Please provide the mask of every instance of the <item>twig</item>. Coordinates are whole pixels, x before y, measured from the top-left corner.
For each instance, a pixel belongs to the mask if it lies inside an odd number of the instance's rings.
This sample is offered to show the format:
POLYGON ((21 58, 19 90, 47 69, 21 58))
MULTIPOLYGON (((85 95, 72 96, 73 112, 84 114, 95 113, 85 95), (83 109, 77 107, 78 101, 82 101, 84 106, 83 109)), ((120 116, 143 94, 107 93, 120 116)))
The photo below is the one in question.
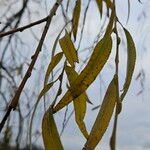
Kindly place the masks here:
POLYGON ((34 66, 40 52, 42 48, 43 43, 45 39, 47 33, 53 17, 55 15, 58 8, 62 1, 63 0, 57 0, 57 2, 56 2, 51 10, 49 15, 48 16, 48 20, 47 18, 46 24, 43 31, 41 38, 34 54, 31 58, 32 60, 27 70, 25 75, 18 88, 13 98, 5 115, 0 124, 0 133, 1 131, 2 130, 5 123, 10 114, 12 109, 15 110, 18 104, 20 96, 27 81, 30 77, 34 66))
POLYGON ((25 30, 26 29, 31 28, 31 27, 42 23, 48 20, 48 16, 44 18, 37 21, 31 23, 27 25, 14 29, 11 30, 6 32, 1 32, 0 34, 0 38, 6 36, 17 32, 21 32, 25 30))

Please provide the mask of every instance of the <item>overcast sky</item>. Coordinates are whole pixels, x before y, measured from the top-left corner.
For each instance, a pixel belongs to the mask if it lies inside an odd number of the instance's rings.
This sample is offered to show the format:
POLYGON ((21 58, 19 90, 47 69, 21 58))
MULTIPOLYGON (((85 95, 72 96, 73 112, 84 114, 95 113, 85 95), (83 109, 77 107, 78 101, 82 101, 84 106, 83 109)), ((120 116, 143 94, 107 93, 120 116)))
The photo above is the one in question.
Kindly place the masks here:
MULTIPOLYGON (((117 0, 117 13, 119 18, 122 23, 131 33, 136 44, 137 50, 137 60, 136 67, 131 86, 123 104, 123 109, 119 117, 117 136, 117 150, 146 150, 150 149, 150 116, 149 118, 150 110, 150 99, 149 101, 150 93, 150 83, 149 85, 150 77, 149 61, 150 59, 149 45, 150 37, 148 34, 150 31, 150 6, 146 5, 146 0, 144 0, 142 5, 137 2, 139 0, 131 0, 131 8, 130 17, 128 22, 126 25, 127 15, 127 0, 117 0), (140 90, 140 86, 139 82, 135 81, 135 78, 141 68, 141 65, 144 70, 146 75, 145 86, 144 92, 141 95, 137 96, 137 94, 140 90), (143 9, 146 13, 146 18, 142 17, 143 9)), ((114 70, 110 68, 110 64, 114 64, 114 56, 112 52, 108 64, 107 64, 101 74, 102 79, 105 81, 105 85, 102 90, 102 95, 99 94, 100 86, 99 84, 101 79, 97 78, 93 85, 88 89, 88 95, 92 102, 96 105, 101 102, 102 98, 110 80, 112 79, 114 70)), ((62 136, 62 141, 64 145, 64 150, 81 150, 85 142, 85 141, 74 121, 74 118, 72 118, 66 129, 64 134, 62 136)), ((92 0, 88 13, 88 18, 90 18, 87 22, 85 27, 83 45, 82 43, 81 48, 87 47, 91 45, 99 28, 100 22, 99 17, 98 10, 94 10, 96 3, 92 0)), ((97 150, 109 150, 109 140, 112 130, 112 121, 105 135, 100 143, 97 148, 97 150)), ((86 122, 89 132, 98 111, 91 111, 92 106, 88 106, 88 112, 86 116, 86 122)), ((125 73, 125 69, 124 64, 126 60, 124 56, 126 56, 124 49, 120 55, 122 61, 119 66, 122 68, 120 72, 120 82, 124 82, 125 73)), ((56 36, 54 33, 56 32, 58 27, 63 26, 62 22, 62 18, 57 19, 59 20, 53 19, 54 23, 51 28, 55 27, 55 31, 51 30, 48 36, 49 38, 52 35, 56 36)), ((60 118, 61 120, 63 115, 61 112, 56 115, 56 121, 61 128, 60 118)), ((36 45, 28 37, 27 41, 32 43, 32 48, 35 49, 36 45)), ((42 144, 42 140, 40 137, 37 142, 38 143, 42 144)), ((25 32, 25 38, 28 36, 28 32, 25 32)), ((39 30, 37 26, 33 31, 39 30)), ((31 51, 27 51, 27 54, 31 53, 31 51)), ((41 15, 45 14, 45 10, 41 15)), ((38 124, 38 128, 40 128, 39 123, 38 124)), ((49 4, 49 0, 48 0, 47 4, 49 4)), ((48 46, 51 48, 52 45, 48 46)), ((86 1, 84 0, 85 5, 86 1)))

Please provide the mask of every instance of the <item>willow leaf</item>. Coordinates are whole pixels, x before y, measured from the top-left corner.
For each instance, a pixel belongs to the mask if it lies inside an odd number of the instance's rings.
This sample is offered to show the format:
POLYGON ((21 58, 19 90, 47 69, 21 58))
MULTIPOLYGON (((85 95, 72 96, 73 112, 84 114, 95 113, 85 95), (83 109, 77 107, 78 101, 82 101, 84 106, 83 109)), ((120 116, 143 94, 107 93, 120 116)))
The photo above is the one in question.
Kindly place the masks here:
MULTIPOLYGON (((86 127, 84 121, 83 122, 85 115, 86 111, 86 107, 87 97, 86 93, 81 94, 78 98, 77 98, 73 100, 74 107, 75 113, 75 119, 78 126, 80 130, 86 139, 87 137, 88 139, 88 133, 86 129, 86 127)), ((65 70, 67 74, 71 87, 72 85, 72 84, 78 76, 77 72, 72 68, 68 66, 66 66, 65 70)))
POLYGON ((114 110, 115 105, 117 101, 117 97, 118 89, 116 85, 117 83, 117 76, 115 75, 113 79, 109 85, 104 97, 104 99, 103 101, 100 109, 95 122, 93 126, 87 141, 85 144, 84 149, 87 150, 91 150, 95 149, 95 148, 99 142, 102 138, 108 126, 112 115, 114 110))
POLYGON ((73 83, 69 90, 67 92, 58 104, 55 106, 54 111, 55 112, 61 109, 68 104, 74 99, 78 97, 81 94, 86 91, 86 90, 91 84, 95 79, 99 73, 100 72, 107 61, 109 57, 111 51, 112 45, 112 41, 111 36, 106 36, 106 38, 103 38, 96 46, 88 63, 86 66, 79 75, 73 83))
POLYGON ((100 15, 102 18, 103 8, 103 0, 96 0, 97 5, 99 9, 100 15))
POLYGON ((72 67, 74 67, 74 63, 79 61, 78 60, 78 59, 76 50, 74 45, 68 33, 67 34, 67 30, 66 33, 64 37, 59 40, 60 45, 62 49, 62 50, 64 53, 68 61, 72 67))
POLYGON ((45 86, 47 84, 49 76, 51 72, 60 61, 63 55, 63 52, 59 52, 61 53, 56 54, 52 59, 48 66, 45 77, 44 84, 45 86))
POLYGON ((116 109, 114 120, 113 130, 112 133, 110 140, 110 149, 112 150, 116 150, 116 137, 117 131, 118 117, 118 110, 117 109, 118 109, 116 105, 116 109))
POLYGON ((127 41, 127 66, 126 77, 125 82, 123 88, 123 93, 121 95, 121 101, 123 100, 129 88, 132 78, 135 66, 136 58, 136 50, 134 42, 132 38, 132 37, 128 31, 124 28, 125 33, 127 41))
POLYGON ((115 12, 114 7, 113 7, 109 23, 104 36, 98 43, 94 49, 94 50, 90 59, 88 63, 82 71, 74 82, 73 84, 56 106, 55 106, 53 114, 54 113, 58 111, 67 105, 74 99, 81 95, 82 93, 86 91, 86 90, 91 84, 95 79, 100 72, 107 61, 111 52, 112 46, 112 40, 111 35, 114 21, 115 17, 115 12))
POLYGON ((99 73, 100 72, 107 61, 109 57, 111 51, 112 45, 112 40, 110 36, 106 38, 104 38, 97 44, 95 48, 87 65, 86 66, 77 78, 74 83, 73 86, 70 87, 70 91, 73 93, 74 97, 77 97, 87 89, 95 79, 99 73))
POLYGON ((76 41, 76 37, 78 28, 79 21, 81 8, 81 0, 77 0, 76 3, 73 14, 73 33, 75 41, 76 41))
POLYGON ((63 150, 63 146, 62 146, 59 134, 57 128, 55 121, 53 117, 53 115, 50 107, 45 113, 42 121, 42 135, 44 143, 45 149, 48 150, 63 150))
POLYGON ((39 101, 42 97, 43 96, 47 93, 52 86, 53 86, 54 82, 52 82, 50 83, 45 85, 41 91, 38 97, 38 99, 39 101))
POLYGON ((105 0, 107 7, 111 9, 113 8, 113 2, 112 4, 111 0, 105 0))

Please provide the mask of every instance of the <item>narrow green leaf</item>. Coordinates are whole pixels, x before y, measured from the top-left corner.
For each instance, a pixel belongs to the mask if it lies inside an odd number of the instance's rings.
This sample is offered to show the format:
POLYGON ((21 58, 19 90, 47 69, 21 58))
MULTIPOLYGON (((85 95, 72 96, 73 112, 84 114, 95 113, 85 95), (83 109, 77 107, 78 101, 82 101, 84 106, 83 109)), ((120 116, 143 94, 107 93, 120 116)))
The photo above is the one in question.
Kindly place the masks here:
POLYGON ((45 113, 43 118, 42 125, 42 133, 44 144, 46 150, 63 150, 63 148, 60 138, 57 128, 55 121, 53 117, 52 111, 50 107, 45 113))
POLYGON ((72 67, 74 67, 74 63, 77 62, 78 62, 78 58, 76 50, 74 45, 68 33, 67 34, 67 30, 66 33, 64 37, 59 40, 60 45, 62 49, 62 50, 64 53, 68 61, 72 67))
MULTIPOLYGON (((75 119, 78 126, 80 130, 86 139, 87 137, 88 139, 88 132, 87 132, 85 124, 83 120, 84 120, 85 115, 86 111, 86 107, 87 97, 86 93, 81 94, 78 98, 77 98, 73 100, 74 107, 75 113, 75 119)), ((66 66, 65 70, 67 74, 71 87, 73 83, 78 76, 77 72, 72 68, 68 66, 66 66)))
POLYGON ((102 18, 103 8, 103 0, 96 0, 97 5, 99 9, 100 15, 102 18))
POLYGON ((111 9, 113 8, 113 2, 112 4, 111 0, 105 0, 107 7, 111 9))
POLYGON ((43 96, 47 93, 52 86, 53 86, 54 82, 52 82, 50 83, 45 85, 41 91, 38 97, 38 99, 39 101, 42 97, 43 96))
POLYGON ((102 138, 108 126, 112 115, 114 110, 115 105, 117 101, 117 93, 118 89, 116 83, 117 85, 117 76, 115 75, 113 79, 109 85, 105 95, 100 109, 95 122, 93 126, 87 141, 85 144, 84 149, 87 150, 91 150, 95 149, 95 148, 99 142, 102 138))
POLYGON ((34 107, 33 112, 31 117, 30 128, 29 127, 30 132, 29 130, 30 136, 29 135, 30 138, 30 144, 32 144, 32 136, 31 138, 32 130, 32 126, 34 117, 36 110, 41 98, 43 97, 41 96, 44 96, 50 89, 57 80, 55 80, 55 81, 48 84, 44 86, 39 95, 36 103, 34 107))
POLYGON ((61 53, 56 54, 52 59, 48 66, 45 77, 44 84, 45 86, 47 84, 49 76, 51 72, 60 61, 63 55, 63 52, 59 52, 61 53))
POLYGON ((94 50, 88 63, 77 78, 73 85, 73 86, 70 87, 70 91, 73 93, 74 97, 77 97, 87 89, 95 79, 99 73, 100 72, 107 61, 109 57, 111 51, 112 45, 112 40, 110 36, 107 39, 103 38, 96 46, 94 50), (78 88, 79 87, 81 88, 78 88))
POLYGON ((114 21, 115 17, 115 12, 114 7, 113 7, 109 23, 104 36, 98 43, 94 49, 94 50, 90 59, 88 63, 82 71, 74 82, 73 84, 60 101, 55 107, 54 109, 54 113, 58 111, 68 104, 74 99, 81 95, 82 93, 86 91, 86 90, 92 83, 100 72, 107 61, 111 52, 112 46, 112 40, 111 35, 114 21))
POLYGON ((112 40, 110 36, 106 36, 106 38, 103 38, 96 46, 88 63, 86 66, 79 75, 76 80, 75 80, 70 88, 61 100, 55 107, 54 110, 55 112, 61 109, 69 103, 74 99, 78 97, 81 94, 86 91, 86 90, 91 84, 95 79, 99 73, 100 72, 107 61, 109 57, 111 51, 112 45, 112 40))
POLYGON ((136 50, 134 42, 132 38, 132 37, 128 31, 124 28, 125 33, 127 41, 127 66, 126 77, 125 82, 123 88, 123 93, 121 95, 121 100, 122 102, 129 88, 132 78, 135 66, 136 58, 136 50))
POLYGON ((114 122, 112 134, 110 140, 110 149, 112 150, 116 150, 116 136, 117 130, 118 116, 118 108, 117 107, 119 106, 116 105, 116 110, 114 120, 114 122))
POLYGON ((73 33, 75 41, 76 41, 76 37, 78 28, 79 21, 81 8, 81 0, 77 0, 76 3, 73 14, 73 33))

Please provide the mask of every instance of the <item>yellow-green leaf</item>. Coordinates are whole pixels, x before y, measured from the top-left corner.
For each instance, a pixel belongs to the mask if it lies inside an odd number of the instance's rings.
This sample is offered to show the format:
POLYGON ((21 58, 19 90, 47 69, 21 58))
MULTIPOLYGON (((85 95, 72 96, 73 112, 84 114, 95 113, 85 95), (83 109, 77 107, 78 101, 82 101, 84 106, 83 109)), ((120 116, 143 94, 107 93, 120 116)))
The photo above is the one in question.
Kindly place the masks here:
POLYGON ((99 9, 100 15, 102 18, 103 8, 103 0, 96 0, 97 5, 99 9))
POLYGON ((111 0, 105 0, 107 7, 111 9, 113 8, 113 2, 112 4, 111 0))
POLYGON ((132 38, 132 37, 128 31, 124 28, 125 33, 127 41, 127 66, 126 77, 125 82, 123 88, 123 93, 121 95, 121 101, 123 100, 129 88, 132 78, 135 66, 136 58, 136 50, 134 42, 132 38))
POLYGON ((61 53, 56 54, 52 59, 48 66, 45 77, 44 84, 45 86, 47 84, 49 76, 51 72, 60 61, 63 55, 63 52, 59 52, 61 53))
POLYGON ((52 82, 50 83, 45 85, 41 91, 38 97, 38 99, 39 101, 42 97, 43 96, 47 93, 52 86, 53 86, 54 82, 52 82))
POLYGON ((109 85, 105 95, 100 109, 95 122, 93 126, 87 141, 85 144, 84 149, 87 150, 94 150, 97 145, 102 138, 108 126, 114 110, 115 105, 117 101, 117 95, 118 91, 117 84, 117 76, 115 75, 113 79, 109 85))
POLYGON ((49 90, 57 80, 55 80, 55 81, 45 85, 41 91, 39 95, 36 103, 35 104, 31 118, 30 127, 29 131, 30 130, 29 134, 30 132, 30 137, 29 135, 30 139, 30 143, 32 143, 32 137, 31 139, 32 130, 32 126, 34 117, 36 110, 41 98, 42 98, 42 95, 43 97, 46 93, 46 92, 50 91, 49 90))
POLYGON ((45 113, 43 118, 42 125, 42 133, 44 144, 46 150, 63 150, 63 146, 62 146, 59 134, 57 128, 55 121, 53 117, 52 111, 50 107, 45 113))
POLYGON ((68 33, 67 34, 67 30, 66 33, 64 37, 59 40, 60 45, 62 49, 62 50, 64 53, 68 61, 72 67, 74 67, 74 63, 79 61, 78 60, 78 59, 76 50, 74 45, 68 33))
POLYGON ((111 150, 115 150, 116 148, 116 135, 117 131, 118 117, 118 112, 117 108, 118 110, 117 106, 118 107, 116 104, 116 110, 114 120, 113 130, 112 133, 110 140, 110 148, 111 150))
POLYGON ((100 72, 107 61, 111 52, 112 46, 112 40, 111 35, 114 21, 115 17, 115 11, 114 7, 113 7, 109 23, 104 36, 96 46, 88 63, 77 78, 74 82, 73 84, 60 101, 55 107, 54 109, 54 113, 58 111, 64 107, 65 106, 69 104, 72 100, 76 98, 84 92, 86 91, 86 90, 91 84, 95 79, 100 72))
POLYGON ((76 98, 81 94, 86 91, 86 90, 91 84, 95 79, 99 73, 100 72, 107 61, 107 60, 109 57, 111 51, 112 45, 112 41, 111 36, 106 36, 106 38, 104 37, 96 46, 88 63, 81 73, 79 75, 76 80, 75 80, 70 88, 58 104, 55 106, 54 111, 55 112, 61 109, 65 106, 69 104, 72 100, 76 98))
MULTIPOLYGON (((88 138, 88 134, 84 121, 83 121, 85 116, 86 110, 86 105, 87 97, 86 93, 81 94, 78 98, 77 98, 73 100, 74 107, 75 113, 75 118, 76 122, 79 127, 80 131, 81 131, 85 138, 88 138)), ((78 76, 77 72, 72 68, 68 66, 66 66, 65 70, 67 74, 71 87, 73 83, 78 76)))
POLYGON ((94 50, 88 63, 84 69, 82 71, 75 81, 73 85, 73 86, 70 87, 70 91, 73 93, 74 97, 77 97, 87 89, 95 79, 107 61, 109 57, 111 51, 112 45, 112 40, 110 36, 106 38, 103 38, 96 46, 94 50))
POLYGON ((79 21, 81 8, 81 0, 77 0, 76 3, 73 14, 73 33, 75 41, 76 41, 76 37, 78 28, 79 21))

